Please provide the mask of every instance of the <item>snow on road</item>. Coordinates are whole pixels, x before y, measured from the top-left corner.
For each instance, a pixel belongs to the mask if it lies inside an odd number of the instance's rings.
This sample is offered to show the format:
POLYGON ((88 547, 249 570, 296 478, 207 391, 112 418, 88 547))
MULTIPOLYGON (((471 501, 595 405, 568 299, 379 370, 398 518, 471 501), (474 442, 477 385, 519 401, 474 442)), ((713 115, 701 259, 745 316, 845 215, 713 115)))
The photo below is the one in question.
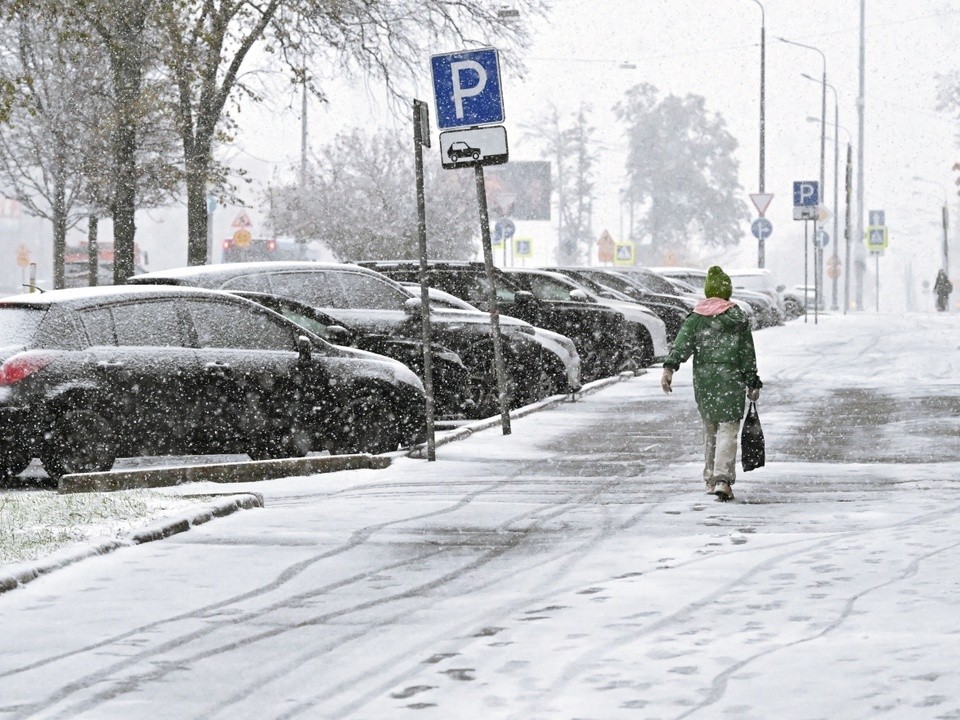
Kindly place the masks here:
POLYGON ((657 371, 516 422, 508 438, 493 430, 438 449, 438 462, 403 459, 387 470, 343 473, 242 486, 265 494, 265 510, 243 512, 168 539, 83 562, 1 596, 0 718, 518 718, 960 718, 960 652, 956 568, 960 562, 960 357, 955 316, 828 316, 756 333, 760 370, 766 386, 759 406, 768 441, 768 467, 739 477, 736 503, 719 504, 701 491, 699 429, 687 365, 676 374, 673 396, 662 395, 657 371))

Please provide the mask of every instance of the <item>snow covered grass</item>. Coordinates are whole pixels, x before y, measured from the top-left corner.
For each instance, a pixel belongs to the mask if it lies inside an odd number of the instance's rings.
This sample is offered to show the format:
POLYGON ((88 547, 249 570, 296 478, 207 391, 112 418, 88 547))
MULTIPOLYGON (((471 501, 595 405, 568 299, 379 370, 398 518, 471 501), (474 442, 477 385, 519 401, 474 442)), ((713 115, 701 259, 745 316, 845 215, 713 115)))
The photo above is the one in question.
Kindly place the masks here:
POLYGON ((115 538, 155 521, 178 513, 207 501, 203 498, 186 498, 149 490, 132 490, 112 493, 88 493, 61 495, 53 492, 11 492, 0 495, 0 567, 16 563, 37 560, 73 544, 115 538))

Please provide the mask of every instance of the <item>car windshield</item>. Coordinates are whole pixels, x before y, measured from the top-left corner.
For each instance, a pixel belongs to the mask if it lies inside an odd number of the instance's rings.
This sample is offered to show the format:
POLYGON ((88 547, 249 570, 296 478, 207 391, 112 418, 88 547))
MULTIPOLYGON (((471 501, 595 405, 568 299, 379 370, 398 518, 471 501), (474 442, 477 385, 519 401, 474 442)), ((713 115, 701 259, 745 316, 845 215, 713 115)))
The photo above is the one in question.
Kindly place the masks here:
POLYGON ((36 335, 39 325, 45 314, 46 309, 8 306, 0 306, 0 346, 4 347, 29 345, 36 335))

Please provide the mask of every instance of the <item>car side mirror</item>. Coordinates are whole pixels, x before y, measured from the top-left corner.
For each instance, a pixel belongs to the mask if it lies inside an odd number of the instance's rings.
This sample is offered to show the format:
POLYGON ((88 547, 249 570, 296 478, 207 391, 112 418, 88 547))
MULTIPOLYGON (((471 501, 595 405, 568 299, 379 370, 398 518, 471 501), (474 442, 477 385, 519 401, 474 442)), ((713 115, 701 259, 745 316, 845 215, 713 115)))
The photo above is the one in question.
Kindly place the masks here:
POLYGON ((529 291, 520 290, 515 292, 515 302, 519 305, 529 304, 535 302, 535 296, 529 291))
POLYGON ((307 336, 298 335, 296 344, 300 363, 309 363, 312 359, 313 344, 307 336))
POLYGON ((336 325, 326 326, 325 331, 326 339, 333 344, 340 345, 348 345, 353 339, 351 332, 342 326, 336 325))
POLYGON ((422 310, 422 302, 420 298, 416 297, 411 297, 406 299, 403 304, 404 310, 410 317, 420 317, 422 310))
POLYGON ((569 295, 570 299, 575 301, 582 302, 590 302, 590 297, 583 289, 577 288, 570 291, 569 295))

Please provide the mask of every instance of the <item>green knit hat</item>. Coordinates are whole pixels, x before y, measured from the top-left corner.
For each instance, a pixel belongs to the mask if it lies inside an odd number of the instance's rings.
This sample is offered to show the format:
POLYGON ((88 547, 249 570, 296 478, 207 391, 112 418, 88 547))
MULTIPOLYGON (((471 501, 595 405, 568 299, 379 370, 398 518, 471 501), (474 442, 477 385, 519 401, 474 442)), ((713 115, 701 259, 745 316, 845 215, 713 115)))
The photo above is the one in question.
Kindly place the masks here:
POLYGON ((707 277, 704 286, 704 291, 707 298, 714 297, 729 300, 732 293, 732 283, 730 277, 718 266, 711 266, 707 272, 707 277))

